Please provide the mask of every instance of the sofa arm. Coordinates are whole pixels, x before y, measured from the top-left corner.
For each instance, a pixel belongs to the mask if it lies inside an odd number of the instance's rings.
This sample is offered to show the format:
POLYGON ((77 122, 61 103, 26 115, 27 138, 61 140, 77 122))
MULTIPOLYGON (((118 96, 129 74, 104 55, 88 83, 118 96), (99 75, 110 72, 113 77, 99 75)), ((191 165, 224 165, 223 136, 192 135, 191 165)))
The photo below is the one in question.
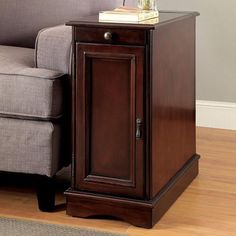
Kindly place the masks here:
POLYGON ((62 25, 44 29, 39 32, 36 40, 35 55, 35 64, 37 68, 49 69, 61 72, 65 74, 69 74, 70 72, 71 49, 72 35, 72 28, 69 26, 62 25))

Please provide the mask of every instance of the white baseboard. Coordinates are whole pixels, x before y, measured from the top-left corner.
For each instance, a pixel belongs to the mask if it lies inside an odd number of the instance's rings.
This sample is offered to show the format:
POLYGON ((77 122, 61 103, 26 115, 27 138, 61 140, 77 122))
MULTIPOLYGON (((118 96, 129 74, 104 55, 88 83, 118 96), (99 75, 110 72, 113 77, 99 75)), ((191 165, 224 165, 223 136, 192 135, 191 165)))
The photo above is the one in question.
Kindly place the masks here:
POLYGON ((236 103, 225 102, 205 101, 201 100, 197 100, 196 105, 196 118, 197 126, 215 128, 228 129, 232 130, 236 130, 236 103))

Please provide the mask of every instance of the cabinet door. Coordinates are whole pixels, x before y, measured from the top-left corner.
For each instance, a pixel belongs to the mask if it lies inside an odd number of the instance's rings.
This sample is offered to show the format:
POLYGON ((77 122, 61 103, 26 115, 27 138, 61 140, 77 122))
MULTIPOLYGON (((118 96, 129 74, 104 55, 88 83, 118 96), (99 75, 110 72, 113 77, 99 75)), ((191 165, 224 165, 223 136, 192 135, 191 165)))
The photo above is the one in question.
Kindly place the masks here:
POLYGON ((75 180, 74 185, 75 189, 108 194, 114 194, 122 196, 130 196, 140 198, 144 196, 145 183, 144 174, 144 122, 143 99, 144 95, 143 80, 144 54, 144 47, 138 47, 109 45, 89 44, 78 43, 76 47, 76 59, 77 63, 76 67, 77 75, 75 82, 75 114, 74 123, 76 132, 75 139, 75 180))

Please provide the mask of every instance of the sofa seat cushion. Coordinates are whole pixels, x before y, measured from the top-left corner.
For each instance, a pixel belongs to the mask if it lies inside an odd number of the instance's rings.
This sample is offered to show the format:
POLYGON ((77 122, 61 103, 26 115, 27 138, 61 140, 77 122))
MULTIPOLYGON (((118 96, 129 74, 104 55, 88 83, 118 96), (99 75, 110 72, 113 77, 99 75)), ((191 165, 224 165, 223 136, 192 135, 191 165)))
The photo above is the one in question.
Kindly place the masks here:
POLYGON ((0 171, 34 174, 53 176, 61 167, 60 159, 61 151, 60 147, 62 147, 61 142, 61 126, 57 124, 55 125, 48 121, 39 121, 18 119, 6 118, 0 118, 0 128, 1 132, 0 145, 0 171))
POLYGON ((0 45, 0 116, 39 118, 42 119, 52 119, 60 117, 63 112, 63 85, 65 77, 62 73, 56 71, 44 69, 34 68, 34 49, 5 46, 0 45))

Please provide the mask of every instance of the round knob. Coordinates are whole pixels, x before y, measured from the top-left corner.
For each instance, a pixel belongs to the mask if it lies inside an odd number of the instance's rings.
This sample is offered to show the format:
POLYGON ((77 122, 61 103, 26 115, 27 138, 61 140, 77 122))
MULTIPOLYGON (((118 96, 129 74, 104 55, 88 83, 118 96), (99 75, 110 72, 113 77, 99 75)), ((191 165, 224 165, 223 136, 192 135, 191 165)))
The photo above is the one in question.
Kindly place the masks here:
POLYGON ((105 32, 104 35, 104 39, 107 40, 111 40, 112 38, 112 33, 110 32, 105 32))

